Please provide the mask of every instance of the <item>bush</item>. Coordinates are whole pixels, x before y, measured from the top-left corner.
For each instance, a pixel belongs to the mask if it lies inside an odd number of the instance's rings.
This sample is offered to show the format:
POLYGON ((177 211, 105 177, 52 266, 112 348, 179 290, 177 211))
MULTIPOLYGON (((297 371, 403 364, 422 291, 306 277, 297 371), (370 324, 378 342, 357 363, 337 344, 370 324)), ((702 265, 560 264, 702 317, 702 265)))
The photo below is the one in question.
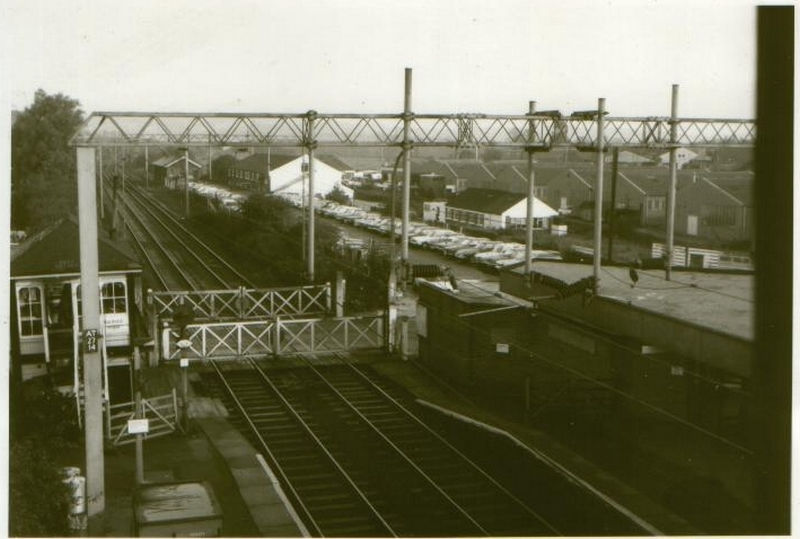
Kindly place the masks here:
POLYGON ((71 494, 68 486, 63 483, 58 467, 45 447, 32 440, 26 440, 19 442, 13 442, 10 447, 9 502, 9 536, 66 536, 69 532, 68 514, 71 494))
POLYGON ((65 396, 50 388, 42 388, 27 396, 21 406, 14 408, 14 413, 19 415, 15 423, 20 426, 13 434, 9 457, 9 524, 10 536, 63 536, 69 533, 68 512, 70 501, 69 487, 62 483, 62 479, 57 461, 65 451, 79 447, 82 432, 78 428, 74 397, 65 396))

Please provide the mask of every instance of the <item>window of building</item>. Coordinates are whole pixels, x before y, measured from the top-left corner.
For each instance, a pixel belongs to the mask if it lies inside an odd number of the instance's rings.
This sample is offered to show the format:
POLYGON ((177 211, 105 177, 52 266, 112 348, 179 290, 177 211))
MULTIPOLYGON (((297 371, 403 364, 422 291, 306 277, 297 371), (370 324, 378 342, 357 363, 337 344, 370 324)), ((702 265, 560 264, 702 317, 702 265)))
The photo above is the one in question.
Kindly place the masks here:
POLYGON ((126 295, 124 282, 114 282, 112 283, 106 283, 102 286, 101 293, 102 299, 103 313, 107 314, 116 313, 126 313, 126 295))
POLYGON ((31 336, 42 335, 42 296, 40 287, 31 286, 20 288, 18 292, 18 300, 19 328, 21 336, 31 336))

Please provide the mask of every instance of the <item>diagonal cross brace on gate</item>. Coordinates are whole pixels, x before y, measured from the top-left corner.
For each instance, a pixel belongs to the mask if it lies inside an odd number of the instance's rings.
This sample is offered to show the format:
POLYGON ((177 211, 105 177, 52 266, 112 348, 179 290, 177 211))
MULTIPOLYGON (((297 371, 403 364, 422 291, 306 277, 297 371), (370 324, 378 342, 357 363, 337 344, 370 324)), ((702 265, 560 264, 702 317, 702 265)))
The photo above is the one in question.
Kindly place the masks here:
MULTIPOLYGON (((358 349, 381 349, 384 345, 383 314, 358 317, 300 319, 258 320, 191 324, 187 326, 186 339, 191 343, 183 352, 183 357, 192 360, 214 359, 219 360, 246 357, 282 356, 303 353, 342 352, 358 349)), ((181 352, 177 346, 177 337, 167 329, 164 333, 163 357, 168 360, 181 359, 181 352)))
POLYGON ((233 319, 238 320, 272 318, 279 316, 318 315, 329 312, 331 305, 331 286, 329 282, 321 285, 259 289, 242 288, 225 290, 179 291, 149 291, 155 316, 165 319, 171 318, 172 312, 182 303, 187 303, 192 307, 196 319, 218 320, 233 319))

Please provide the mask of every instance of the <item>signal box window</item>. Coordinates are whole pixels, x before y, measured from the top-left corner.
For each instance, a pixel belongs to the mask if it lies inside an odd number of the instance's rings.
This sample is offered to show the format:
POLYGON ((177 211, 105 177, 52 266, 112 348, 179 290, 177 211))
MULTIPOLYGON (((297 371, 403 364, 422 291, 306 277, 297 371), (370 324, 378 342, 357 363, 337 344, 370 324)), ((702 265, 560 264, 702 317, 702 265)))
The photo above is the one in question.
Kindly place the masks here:
POLYGON ((119 313, 126 313, 126 296, 124 283, 119 282, 118 282, 104 284, 101 289, 103 312, 104 314, 119 313))
POLYGON ((33 336, 42 335, 42 311, 41 292, 38 287, 24 287, 19 289, 18 294, 19 321, 20 329, 21 336, 33 336))

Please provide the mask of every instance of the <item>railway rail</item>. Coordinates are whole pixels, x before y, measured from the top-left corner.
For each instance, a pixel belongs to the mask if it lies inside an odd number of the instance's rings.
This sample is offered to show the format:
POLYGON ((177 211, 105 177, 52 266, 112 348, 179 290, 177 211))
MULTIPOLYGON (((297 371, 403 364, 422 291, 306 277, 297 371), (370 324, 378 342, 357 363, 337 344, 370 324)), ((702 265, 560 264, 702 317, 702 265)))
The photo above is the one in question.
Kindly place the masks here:
POLYGON ((264 451, 294 497, 310 528, 322 535, 470 536, 559 535, 558 528, 536 512, 463 453, 355 367, 342 363, 324 366, 308 366, 269 373, 251 360, 249 370, 223 370, 214 363, 217 393, 236 416, 239 424, 264 451), (340 519, 347 515, 347 521, 325 521, 331 511, 340 519))
MULTIPOLYGON (((330 365, 318 365, 308 358, 301 367, 267 371, 251 358, 246 361, 246 369, 223 367, 212 359, 207 362, 213 369, 203 374, 213 394, 223 401, 237 424, 260 449, 281 482, 297 513, 314 536, 519 536, 586 535, 598 530, 618 535, 641 534, 643 530, 609 515, 603 503, 570 485, 565 478, 549 476, 547 490, 560 493, 558 504, 529 490, 543 490, 541 472, 519 463, 519 469, 532 474, 529 482, 521 486, 497 470, 479 453, 452 440, 453 431, 403 395, 401 389, 373 377, 368 370, 337 359, 330 365), (575 514, 564 515, 563 507, 572 507, 576 498, 591 506, 591 519, 601 527, 575 527, 575 514)), ((133 238, 164 287, 192 288, 248 282, 246 278, 218 256, 191 232, 163 205, 134 187, 129 189, 124 205, 133 238), (169 267, 171 272, 157 271, 169 267)))
POLYGON ((242 285, 254 287, 250 279, 231 265, 198 237, 186 228, 174 214, 153 197, 134 185, 130 185, 121 199, 125 213, 130 217, 125 221, 137 246, 145 258, 163 289, 197 289, 222 287, 227 288, 242 285))

